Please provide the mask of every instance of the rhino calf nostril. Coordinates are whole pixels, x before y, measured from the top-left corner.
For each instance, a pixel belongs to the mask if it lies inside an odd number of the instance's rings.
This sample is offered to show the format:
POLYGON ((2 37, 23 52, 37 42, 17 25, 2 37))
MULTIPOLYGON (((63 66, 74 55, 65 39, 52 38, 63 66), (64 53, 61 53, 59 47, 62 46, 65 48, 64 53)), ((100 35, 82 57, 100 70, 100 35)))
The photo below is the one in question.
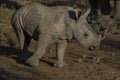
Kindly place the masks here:
POLYGON ((95 48, 95 46, 91 46, 90 45, 89 50, 94 50, 95 48))

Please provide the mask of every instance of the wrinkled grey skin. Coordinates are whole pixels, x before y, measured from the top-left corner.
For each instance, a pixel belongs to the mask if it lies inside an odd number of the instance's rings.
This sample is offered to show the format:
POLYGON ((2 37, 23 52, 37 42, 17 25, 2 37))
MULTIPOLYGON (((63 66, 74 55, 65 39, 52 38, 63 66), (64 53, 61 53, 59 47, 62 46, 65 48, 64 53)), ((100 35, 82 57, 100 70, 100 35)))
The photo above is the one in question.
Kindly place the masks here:
POLYGON ((90 11, 91 10, 86 11, 86 13, 80 16, 80 9, 74 9, 70 7, 59 7, 61 6, 53 7, 48 7, 43 5, 39 3, 35 3, 37 4, 29 4, 24 6, 14 13, 12 20, 12 25, 16 33, 19 43, 21 50, 24 50, 22 51, 26 52, 29 45, 31 39, 38 40, 36 49, 34 53, 34 54, 25 62, 31 66, 35 66, 34 67, 39 65, 39 60, 43 55, 44 54, 47 47, 51 42, 55 42, 57 46, 57 52, 58 62, 56 63, 55 64, 56 67, 62 67, 66 65, 63 59, 64 57, 65 48, 67 47, 67 40, 71 39, 74 37, 83 47, 91 50, 96 49, 98 48, 102 39, 101 36, 96 33, 91 29, 89 24, 87 23, 86 18, 88 15, 90 11))

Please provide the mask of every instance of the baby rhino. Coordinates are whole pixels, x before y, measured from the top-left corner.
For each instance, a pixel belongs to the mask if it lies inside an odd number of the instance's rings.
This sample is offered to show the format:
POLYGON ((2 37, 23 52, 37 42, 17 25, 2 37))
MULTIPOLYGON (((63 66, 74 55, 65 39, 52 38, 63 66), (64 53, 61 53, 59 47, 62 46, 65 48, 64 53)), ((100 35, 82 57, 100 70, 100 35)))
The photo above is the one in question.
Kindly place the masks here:
POLYGON ((59 6, 51 7, 45 6, 39 3, 36 3, 32 4, 28 4, 24 6, 17 11, 15 13, 12 18, 11 22, 17 36, 20 47, 20 49, 24 51, 24 53, 27 52, 28 47, 31 39, 37 40, 37 45, 36 49, 34 53, 26 62, 29 65, 34 67, 39 65, 39 61, 45 52, 46 49, 50 42, 55 42, 57 46, 57 56, 58 60, 55 64, 56 67, 62 67, 66 65, 63 58, 64 58, 64 53, 68 43, 66 42, 69 40, 73 38, 73 37, 78 41, 80 45, 87 49, 91 50, 99 48, 102 37, 101 35, 96 33, 92 30, 90 26, 87 22, 86 18, 88 15, 90 11, 91 10, 88 10, 83 14, 82 15, 80 9, 75 9, 71 7, 59 6))

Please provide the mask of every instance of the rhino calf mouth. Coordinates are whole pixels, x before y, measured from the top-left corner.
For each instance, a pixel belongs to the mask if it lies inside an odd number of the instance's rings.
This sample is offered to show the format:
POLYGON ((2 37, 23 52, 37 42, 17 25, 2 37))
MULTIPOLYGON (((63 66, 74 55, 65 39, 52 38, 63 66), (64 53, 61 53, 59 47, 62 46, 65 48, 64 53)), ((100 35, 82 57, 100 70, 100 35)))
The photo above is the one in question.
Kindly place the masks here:
POLYGON ((95 46, 91 46, 90 45, 89 50, 91 50, 91 51, 96 49, 96 47, 95 46))

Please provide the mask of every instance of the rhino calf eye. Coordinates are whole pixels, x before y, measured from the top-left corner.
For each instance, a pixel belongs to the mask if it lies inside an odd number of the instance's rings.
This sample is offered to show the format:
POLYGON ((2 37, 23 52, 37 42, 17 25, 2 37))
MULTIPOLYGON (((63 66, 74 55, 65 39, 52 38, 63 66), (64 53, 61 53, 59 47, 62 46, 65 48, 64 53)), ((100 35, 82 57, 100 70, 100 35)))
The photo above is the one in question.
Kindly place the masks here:
POLYGON ((85 35, 83 36, 88 37, 88 34, 86 33, 83 34, 85 35))

